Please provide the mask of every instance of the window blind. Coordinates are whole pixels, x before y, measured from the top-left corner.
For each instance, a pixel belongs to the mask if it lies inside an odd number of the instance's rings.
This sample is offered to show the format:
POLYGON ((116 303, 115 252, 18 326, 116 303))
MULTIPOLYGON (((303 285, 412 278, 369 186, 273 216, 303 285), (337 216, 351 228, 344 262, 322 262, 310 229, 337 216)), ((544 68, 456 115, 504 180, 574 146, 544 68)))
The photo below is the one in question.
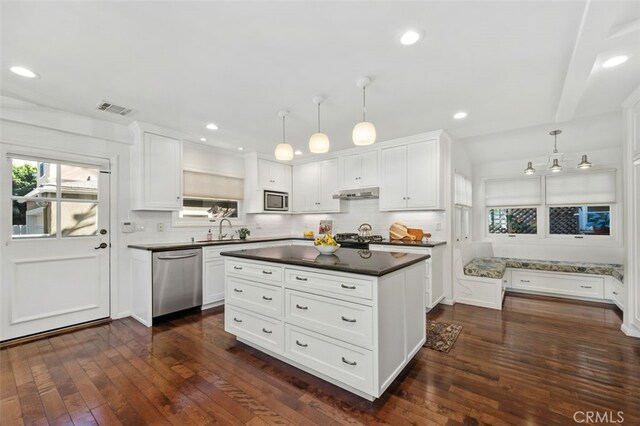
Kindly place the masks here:
POLYGON ((218 199, 242 200, 244 193, 244 184, 243 179, 230 177, 214 174, 187 171, 183 171, 183 194, 185 198, 190 197, 218 199))
POLYGON ((561 174, 563 175, 551 175, 546 177, 546 204, 550 205, 615 203, 616 201, 616 170, 608 171, 595 171, 561 174))
POLYGON ((485 203, 487 207, 500 206, 509 207, 514 206, 533 205, 537 205, 541 203, 541 186, 539 177, 532 178, 494 179, 485 181, 485 203))

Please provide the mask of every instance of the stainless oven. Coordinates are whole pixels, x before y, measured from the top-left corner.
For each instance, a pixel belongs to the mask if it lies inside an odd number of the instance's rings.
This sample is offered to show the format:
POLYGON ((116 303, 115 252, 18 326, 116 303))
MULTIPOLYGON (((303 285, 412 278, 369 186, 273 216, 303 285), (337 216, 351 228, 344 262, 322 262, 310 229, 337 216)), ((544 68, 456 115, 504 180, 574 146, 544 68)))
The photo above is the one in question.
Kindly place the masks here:
POLYGON ((284 192, 268 191, 264 190, 264 211, 271 211, 284 212, 289 211, 289 194, 284 192))

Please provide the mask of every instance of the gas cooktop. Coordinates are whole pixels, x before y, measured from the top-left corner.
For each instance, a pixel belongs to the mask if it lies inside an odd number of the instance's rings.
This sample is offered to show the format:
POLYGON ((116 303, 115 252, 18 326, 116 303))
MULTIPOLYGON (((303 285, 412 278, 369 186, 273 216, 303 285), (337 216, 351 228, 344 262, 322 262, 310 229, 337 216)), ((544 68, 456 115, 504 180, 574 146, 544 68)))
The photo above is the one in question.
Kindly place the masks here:
POLYGON ((356 233, 337 233, 334 237, 337 242, 343 247, 348 248, 368 248, 369 243, 375 242, 379 242, 383 241, 383 237, 381 235, 361 236, 356 233))

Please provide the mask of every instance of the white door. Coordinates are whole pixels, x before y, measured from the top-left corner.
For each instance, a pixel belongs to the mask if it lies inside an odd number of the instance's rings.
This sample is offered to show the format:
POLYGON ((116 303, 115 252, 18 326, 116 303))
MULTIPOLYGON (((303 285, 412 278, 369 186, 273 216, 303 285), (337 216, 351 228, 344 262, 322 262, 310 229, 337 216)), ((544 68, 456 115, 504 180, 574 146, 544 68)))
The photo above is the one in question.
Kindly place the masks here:
POLYGON ((182 146, 179 140, 149 133, 144 134, 144 181, 145 207, 154 210, 180 210, 182 206, 182 146))
POLYGON ((407 204, 406 199, 406 178, 407 174, 406 165, 406 154, 407 150, 406 146, 399 146, 382 150, 380 192, 379 204, 380 210, 384 210, 405 209, 407 204))
POLYGON ((438 183, 439 179, 438 156, 438 148, 436 140, 407 145, 407 207, 412 208, 438 208, 438 183))
POLYGON ((339 211, 340 207, 340 200, 332 198, 338 191, 338 160, 335 159, 319 162, 319 209, 323 211, 339 211))
POLYGON ((72 161, 59 159, 29 158, 15 154, 3 159, 2 186, 2 249, 0 340, 6 340, 108 317, 110 313, 109 282, 110 232, 109 225, 109 162, 74 157, 72 161))
POLYGON ((360 175, 359 184, 362 187, 373 187, 378 186, 378 151, 371 151, 360 155, 361 161, 361 171, 360 175))

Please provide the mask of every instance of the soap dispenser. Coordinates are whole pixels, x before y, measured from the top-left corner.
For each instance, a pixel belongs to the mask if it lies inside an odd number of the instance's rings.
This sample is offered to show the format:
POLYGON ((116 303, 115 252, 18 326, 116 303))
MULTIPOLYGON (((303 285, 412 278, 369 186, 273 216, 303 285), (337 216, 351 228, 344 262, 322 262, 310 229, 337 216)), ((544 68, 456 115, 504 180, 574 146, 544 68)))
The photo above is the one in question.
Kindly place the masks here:
POLYGON ((211 229, 209 229, 207 235, 207 241, 212 241, 213 239, 213 235, 211 229))

